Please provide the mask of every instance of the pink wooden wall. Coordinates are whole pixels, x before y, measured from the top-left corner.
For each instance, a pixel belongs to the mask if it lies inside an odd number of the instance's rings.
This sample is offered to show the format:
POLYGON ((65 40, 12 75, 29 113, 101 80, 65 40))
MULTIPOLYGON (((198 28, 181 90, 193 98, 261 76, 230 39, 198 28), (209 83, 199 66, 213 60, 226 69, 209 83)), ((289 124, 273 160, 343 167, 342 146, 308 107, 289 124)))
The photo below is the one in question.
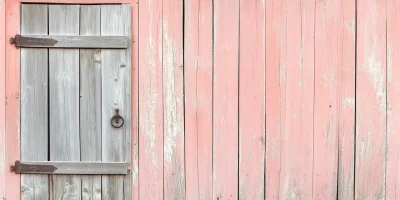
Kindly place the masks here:
POLYGON ((400 17, 400 0, 314 0, 124 0, 0 0, 0 197, 19 200, 19 176, 11 173, 8 168, 19 156, 19 50, 9 44, 8 39, 19 32, 19 6, 21 2, 78 3, 130 3, 132 7, 133 68, 132 75, 132 137, 132 199, 380 199, 396 199, 400 190, 400 103, 400 17))

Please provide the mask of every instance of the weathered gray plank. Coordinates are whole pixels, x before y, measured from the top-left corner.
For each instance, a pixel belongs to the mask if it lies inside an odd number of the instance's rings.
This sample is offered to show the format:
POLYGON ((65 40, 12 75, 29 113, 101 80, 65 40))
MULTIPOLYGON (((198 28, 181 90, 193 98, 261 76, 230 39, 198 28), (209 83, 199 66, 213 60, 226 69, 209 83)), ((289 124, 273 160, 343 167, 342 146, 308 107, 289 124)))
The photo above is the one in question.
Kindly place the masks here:
POLYGON ((18 35, 16 38, 16 47, 24 47, 47 48, 116 48, 120 48, 124 49, 128 47, 129 42, 128 37, 122 36, 82 36, 76 35, 72 36, 64 35, 60 36, 54 35, 18 35))
MULTIPOLYGON (((131 56, 129 50, 102 50, 101 54, 102 74, 102 145, 102 158, 103 162, 108 161, 113 161, 115 162, 127 160, 125 155, 128 155, 126 147, 126 140, 130 138, 130 116, 131 66, 131 56), (125 119, 125 123, 123 127, 116 129, 111 126, 110 120, 115 113, 114 109, 120 109, 120 113, 125 119)), ((101 35, 111 35, 130 36, 131 15, 129 5, 101 5, 101 35)), ((102 195, 103 199, 110 199, 115 200, 124 199, 124 176, 102 176, 102 195)))
MULTIPOLYGON (((21 159, 25 161, 46 161, 48 158, 48 49, 21 49, 21 159)), ((47 5, 43 4, 22 4, 21 11, 21 34, 47 34, 48 28, 47 9, 47 5)), ((49 199, 48 175, 21 175, 21 199, 49 199)))
MULTIPOLYGON (((71 49, 49 49, 50 98, 50 161, 80 161, 79 118, 79 50, 71 49)), ((49 35, 75 35, 79 34, 79 5, 49 5, 49 35)), ((81 199, 81 181, 79 176, 73 176, 51 175, 51 199, 81 199)))
MULTIPOLYGON (((131 103, 132 79, 132 44, 133 43, 129 42, 127 49, 126 48, 127 62, 129 68, 126 75, 127 79, 126 78, 124 84, 128 86, 128 92, 125 96, 125 101, 128 109, 127 110, 128 122, 126 122, 126 126, 130 127, 126 130, 125 141, 125 161, 131 165, 132 147, 131 140, 132 142, 132 129, 131 131, 132 125, 132 119, 131 115, 132 107, 131 103)), ((126 18, 127 22, 126 30, 124 34, 129 39, 127 41, 131 41, 132 31, 131 22, 132 16, 131 11, 131 7, 128 3, 124 5, 122 5, 124 10, 126 10, 126 16, 123 17, 126 18)), ((132 183, 131 185, 132 172, 133 171, 129 170, 127 175, 124 178, 124 200, 131 200, 132 183)), ((132 166, 129 168, 132 169, 132 166)))
POLYGON ((21 161, 15 163, 15 169, 16 173, 25 174, 61 174, 68 175, 72 174, 79 175, 79 174, 86 175, 90 174, 97 175, 107 174, 120 175, 124 175, 128 173, 128 163, 122 162, 77 162, 69 161, 65 162, 59 161, 21 161))
MULTIPOLYGON (((81 161, 101 161, 101 80, 100 49, 80 49, 80 126, 81 148, 81 161)), ((82 5, 80 9, 80 35, 100 35, 100 5, 82 5)), ((101 176, 82 176, 82 200, 92 200, 101 199, 101 176)))

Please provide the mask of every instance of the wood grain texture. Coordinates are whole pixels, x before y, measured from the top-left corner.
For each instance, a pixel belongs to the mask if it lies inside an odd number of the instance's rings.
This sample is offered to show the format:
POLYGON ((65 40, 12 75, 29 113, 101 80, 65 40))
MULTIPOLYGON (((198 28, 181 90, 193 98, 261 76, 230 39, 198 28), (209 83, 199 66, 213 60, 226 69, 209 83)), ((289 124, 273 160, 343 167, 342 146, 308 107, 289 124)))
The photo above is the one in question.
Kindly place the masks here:
POLYGON ((400 84, 399 80, 400 74, 400 70, 398 67, 400 64, 400 41, 398 36, 400 35, 400 20, 398 16, 400 10, 399 1, 387 1, 387 45, 386 43, 387 51, 386 59, 387 61, 387 131, 387 155, 386 182, 386 190, 385 194, 387 199, 397 199, 400 192, 400 160, 399 153, 400 146, 399 142, 400 136, 400 124, 398 123, 400 120, 400 106, 398 103, 400 99, 400 84))
MULTIPOLYGON (((21 160, 26 161, 47 161, 48 157, 48 67, 48 49, 21 49, 21 139, 21 160)), ((47 34, 48 30, 48 9, 47 5, 41 4, 25 4, 21 6, 21 34, 47 34)), ((49 184, 47 175, 21 175, 21 199, 49 199, 49 184)))
MULTIPOLYGON (((101 132, 102 128, 101 119, 101 67, 101 49, 95 49, 91 50, 85 49, 80 49, 80 70, 79 79, 80 95, 80 110, 79 110, 81 150, 81 161, 101 161, 102 159, 101 151, 102 147, 102 136, 101 132)), ((79 24, 80 28, 80 35, 100 35, 101 18, 100 17, 100 5, 82 5, 80 8, 80 20, 79 24)), ((82 176, 82 200, 94 200, 101 199, 101 176, 82 176)))
POLYGON ((238 102, 238 87, 239 83, 238 78, 239 65, 238 61, 239 51, 239 0, 222 0, 218 1, 214 1, 214 34, 213 38, 214 42, 213 100, 213 199, 238 199, 238 102))
MULTIPOLYGON (((11 165, 13 165, 15 161, 20 159, 20 112, 15 112, 20 110, 20 51, 6 41, 6 70, 5 74, 6 80, 6 105, 5 109, 6 119, 6 136, 5 140, 6 146, 6 177, 7 182, 5 186, 6 195, 6 199, 20 200, 21 196, 21 188, 19 187, 21 178, 20 175, 13 173, 9 170, 11 165)), ((6 39, 16 36, 14 35, 20 32, 20 2, 11 0, 6 2, 6 39)))
POLYGON ((312 199, 313 153, 313 114, 314 92, 314 17, 315 0, 307 0, 293 2, 287 4, 287 33, 291 34, 287 36, 286 57, 287 67, 282 75, 285 89, 285 97, 281 101, 283 102, 285 109, 282 131, 281 162, 282 169, 280 179, 280 198, 289 199, 312 199))
POLYGON ((355 7, 356 3, 355 0, 351 0, 349 1, 339 1, 341 5, 338 9, 339 15, 340 15, 338 21, 339 31, 338 40, 342 42, 337 44, 339 49, 338 54, 339 63, 338 64, 338 74, 337 78, 338 86, 338 105, 337 109, 339 110, 337 114, 338 122, 337 128, 339 136, 339 143, 338 150, 339 154, 337 187, 338 189, 337 199, 354 199, 354 170, 355 162, 354 151, 355 139, 354 135, 355 119, 355 50, 355 7))
POLYGON ((265 0, 260 0, 252 1, 240 0, 240 38, 239 87, 239 199, 264 199, 265 148, 265 67, 265 0))
POLYGON ((163 74, 163 85, 164 135, 164 199, 185 199, 185 175, 184 140, 184 111, 183 88, 183 5, 183 1, 171 0, 163 0, 163 18, 162 22, 163 26, 162 60, 163 74))
MULTIPOLYGON (((20 161, 17 166, 24 171, 20 171, 20 173, 37 174, 82 174, 86 175, 91 174, 109 174, 126 175, 128 172, 128 163, 122 162, 86 162, 80 161, 76 162, 70 161, 41 161, 43 162, 35 161, 20 161), (37 171, 38 165, 42 169, 49 169, 46 171, 37 171)), ((98 199, 98 195, 95 195, 98 199)))
POLYGON ((184 55, 185 99, 185 150, 186 180, 186 199, 212 199, 212 0, 192 0, 185 2, 185 28, 184 37, 185 51, 184 55))
POLYGON ((21 47, 46 48, 100 48, 115 49, 113 48, 120 49, 118 48, 124 49, 128 47, 129 42, 127 37, 123 36, 67 36, 45 35, 21 35, 20 42, 17 42, 16 46, 21 47), (39 39, 44 42, 38 43, 34 43, 35 39, 39 39), (47 43, 43 41, 52 41, 47 43))
POLYGON ((314 135, 313 174, 313 199, 335 199, 337 195, 338 149, 338 141, 339 137, 338 126, 338 112, 342 109, 340 99, 338 95, 339 89, 338 75, 341 64, 340 60, 340 44, 343 42, 339 36, 342 32, 340 18, 341 1, 324 1, 316 1, 315 20, 315 66, 314 119, 314 135))
MULTIPOLYGON (((105 49, 101 51, 102 97, 102 161, 109 161, 118 162, 125 161, 127 153, 126 141, 130 139, 130 118, 131 66, 131 56, 129 50, 113 50, 105 49), (116 129, 111 126, 110 120, 115 114, 115 109, 120 109, 120 115, 124 118, 125 124, 120 128, 116 129)), ((101 34, 104 35, 130 36, 131 12, 129 5, 101 5, 101 34)), ((124 176, 102 176, 102 199, 124 199, 124 176)))
MULTIPOLYGON (((50 110, 50 161, 80 161, 79 119, 79 83, 79 50, 75 49, 49 49, 49 62, 50 110)), ((75 35, 79 34, 79 5, 49 5, 49 35, 75 35)), ((81 180, 79 176, 70 176, 54 175, 50 177, 51 179, 51 199, 81 199, 81 180)))
POLYGON ((140 54, 139 65, 139 83, 139 117, 140 121, 139 126, 139 167, 140 171, 139 176, 139 199, 163 199, 163 169, 162 165, 163 161, 163 108, 162 51, 162 44, 163 40, 162 29, 162 0, 155 0, 153 1, 140 1, 139 6, 139 19, 149 23, 139 23, 139 50, 140 54))
POLYGON ((386 123, 387 117, 386 94, 386 66, 387 52, 386 39, 386 3, 387 1, 369 0, 357 2, 357 31, 357 49, 357 67, 356 86, 357 84, 356 97, 357 101, 356 106, 356 140, 355 199, 386 199, 385 189, 386 163, 386 150, 387 146, 386 123))
POLYGON ((266 97, 266 148, 265 158, 266 162, 265 167, 265 199, 280 199, 279 194, 281 186, 280 180, 281 170, 281 149, 282 133, 285 117, 285 105, 283 100, 285 99, 285 78, 287 63, 286 58, 286 45, 287 35, 286 31, 287 27, 286 22, 287 18, 286 11, 286 1, 275 0, 266 2, 266 52, 265 56, 266 64, 266 89, 265 93, 266 97))
POLYGON ((6 176, 6 162, 5 164, 6 150, 5 146, 6 142, 5 140, 6 135, 5 122, 6 120, 5 115, 5 109, 6 105, 5 103, 6 83, 6 79, 5 75, 6 69, 6 58, 5 60, 6 53, 5 48, 6 50, 6 36, 5 38, 6 30, 5 32, 6 23, 5 19, 6 17, 5 4, 5 0, 0 0, 0 27, 4 28, 0 31, 0 198, 5 198, 6 176))

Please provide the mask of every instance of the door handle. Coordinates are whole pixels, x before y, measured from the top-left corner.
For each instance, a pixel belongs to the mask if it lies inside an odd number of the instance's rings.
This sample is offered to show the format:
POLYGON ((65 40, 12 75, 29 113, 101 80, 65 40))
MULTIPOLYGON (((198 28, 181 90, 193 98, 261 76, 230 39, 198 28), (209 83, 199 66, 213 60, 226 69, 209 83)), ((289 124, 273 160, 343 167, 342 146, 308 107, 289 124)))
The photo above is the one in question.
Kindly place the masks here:
POLYGON ((124 124, 124 119, 121 115, 120 117, 119 110, 120 109, 115 109, 115 114, 111 119, 111 125, 115 128, 121 128, 124 124))

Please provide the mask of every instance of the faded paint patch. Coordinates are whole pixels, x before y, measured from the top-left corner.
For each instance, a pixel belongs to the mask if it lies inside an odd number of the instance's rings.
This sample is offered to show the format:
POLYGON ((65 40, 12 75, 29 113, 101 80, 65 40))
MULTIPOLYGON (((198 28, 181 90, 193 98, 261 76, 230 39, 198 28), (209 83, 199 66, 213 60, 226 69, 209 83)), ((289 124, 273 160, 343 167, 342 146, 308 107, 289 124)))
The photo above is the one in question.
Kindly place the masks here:
POLYGON ((347 110, 345 109, 349 108, 354 110, 355 104, 355 98, 353 97, 346 97, 342 99, 343 110, 347 110))
POLYGON ((304 38, 301 38, 301 50, 300 61, 301 75, 301 79, 299 83, 299 85, 302 89, 303 88, 306 86, 306 83, 304 75, 304 38))
MULTIPOLYGON (((392 107, 389 101, 387 103, 387 141, 391 141, 389 139, 391 138, 389 138, 391 135, 391 122, 393 118, 392 117, 392 107)), ((388 142, 386 145, 389 150, 389 147, 388 142)))
POLYGON ((242 175, 238 177, 240 177, 239 184, 239 200, 245 200, 246 198, 246 192, 247 178, 245 177, 248 177, 242 174, 242 175))
POLYGON ((384 78, 384 73, 382 69, 382 63, 378 60, 376 54, 374 53, 378 51, 376 49, 377 45, 377 41, 375 40, 374 40, 372 49, 367 58, 365 65, 367 72, 370 78, 372 84, 375 90, 376 96, 380 98, 381 102, 380 105, 380 109, 382 113, 386 112, 386 86, 384 78))
MULTIPOLYGON (((259 187, 257 191, 258 191, 257 194, 257 199, 264 199, 264 179, 260 179, 260 181, 258 185, 259 185, 259 187)), ((264 162, 261 163, 264 165, 264 162)))
MULTIPOLYGON (((155 149, 156 149, 155 140, 156 142, 156 116, 157 108, 156 102, 158 95, 156 89, 156 80, 157 76, 156 71, 156 64, 154 60, 149 56, 148 63, 150 73, 151 81, 151 87, 147 89, 146 97, 147 101, 146 116, 143 120, 143 128, 145 132, 146 137, 150 140, 150 143, 146 144, 145 151, 146 157, 152 158, 152 164, 157 168, 157 157, 155 149)), ((147 44, 147 51, 148 55, 152 55, 154 51, 154 44, 153 40, 151 24, 150 25, 150 35, 147 44)), ((152 16, 150 14, 150 19, 152 16)), ((150 21, 149 23, 151 23, 151 19, 150 21)))
POLYGON ((392 81, 392 61, 393 63, 392 58, 392 47, 389 43, 387 46, 387 63, 388 61, 387 66, 387 79, 388 83, 391 83, 392 81))
POLYGON ((321 76, 321 82, 323 86, 327 87, 332 88, 334 81, 336 80, 336 76, 334 72, 332 71, 326 73, 321 76))
POLYGON ((286 199, 288 200, 305 199, 304 194, 303 192, 299 190, 299 185, 297 180, 292 180, 288 177, 290 176, 286 176, 285 185, 285 189, 286 199))
MULTIPOLYGON (((133 163, 134 167, 133 165, 132 176, 132 184, 133 186, 137 184, 135 183, 138 183, 138 162, 135 162, 133 163)), ((137 155, 135 156, 137 159, 138 161, 138 157, 137 155)), ((138 152, 137 149, 136 152, 138 152)))
POLYGON ((348 22, 347 27, 351 32, 353 36, 353 40, 355 37, 355 30, 356 26, 355 21, 350 21, 352 22, 348 22))
MULTIPOLYGON (((163 34, 164 38, 163 44, 164 48, 163 55, 163 84, 164 86, 163 91, 165 100, 164 107, 164 159, 167 163, 171 163, 173 154, 177 145, 176 143, 177 137, 183 138, 183 125, 181 121, 179 121, 180 117, 178 111, 178 107, 181 103, 179 98, 177 96, 177 87, 175 84, 176 79, 175 74, 175 70, 180 66, 176 66, 181 64, 180 61, 175 58, 175 52, 179 54, 178 50, 174 41, 169 37, 168 30, 168 22, 164 20, 163 23, 164 30, 163 34)), ((183 140, 178 141, 183 143, 183 140)))

